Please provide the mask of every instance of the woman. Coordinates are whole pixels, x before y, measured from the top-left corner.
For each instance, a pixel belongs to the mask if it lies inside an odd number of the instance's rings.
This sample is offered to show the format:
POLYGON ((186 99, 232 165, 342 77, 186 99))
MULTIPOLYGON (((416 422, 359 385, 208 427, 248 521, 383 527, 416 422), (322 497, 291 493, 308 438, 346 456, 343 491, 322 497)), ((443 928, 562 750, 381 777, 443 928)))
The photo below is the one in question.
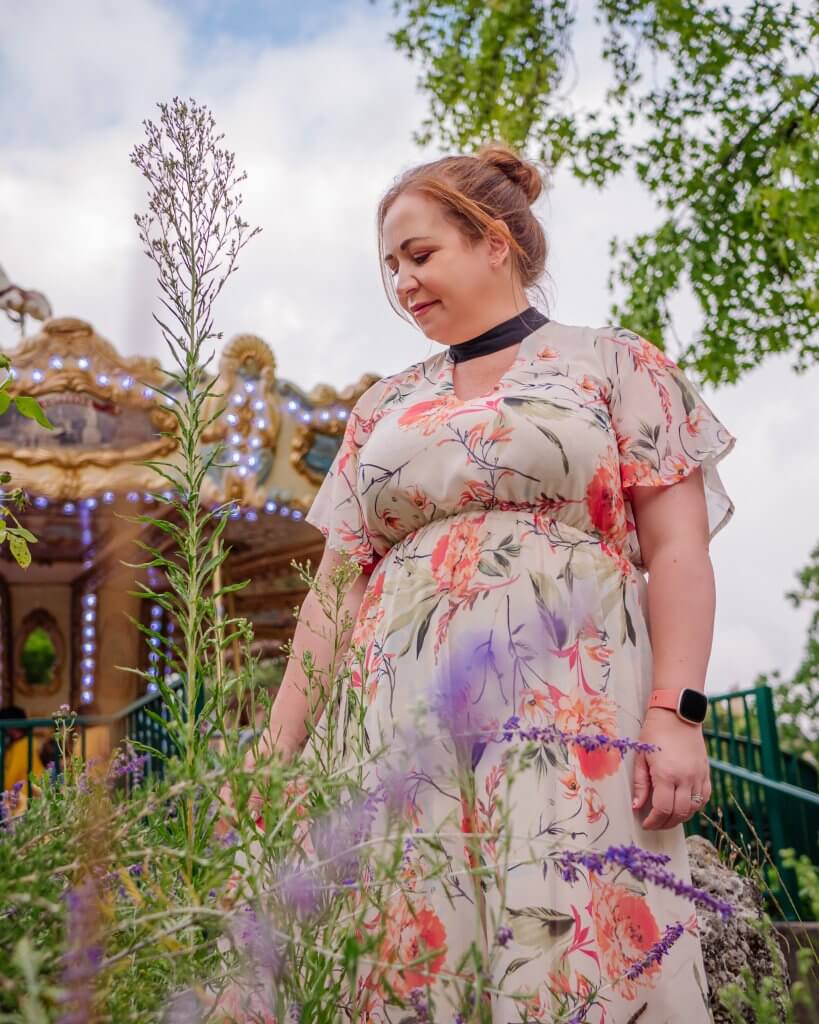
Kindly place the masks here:
MULTIPOLYGON (((487 145, 475 156, 448 157, 411 169, 387 192, 378 209, 379 241, 389 293, 427 336, 445 348, 373 384, 354 405, 339 452, 305 518, 327 537, 320 578, 349 555, 364 569, 346 598, 356 624, 350 642, 364 647, 363 672, 352 676, 367 704, 365 725, 372 747, 397 742, 418 706, 449 707, 459 741, 403 748, 414 783, 407 811, 420 834, 461 827, 461 842, 444 842, 452 871, 425 879, 420 850, 409 853, 405 890, 389 909, 389 950, 397 964, 429 951, 425 967, 388 978, 392 991, 414 1005, 423 998, 429 1019, 449 1021, 451 979, 460 976, 477 927, 482 956, 494 955, 492 1021, 553 1020, 599 990, 594 1006, 576 1020, 661 1023, 710 1021, 695 908, 665 888, 621 869, 560 871, 553 850, 598 850, 631 844, 667 857, 666 868, 690 883, 682 823, 707 803, 712 789, 701 724, 704 682, 713 629, 714 583, 707 543, 734 511, 714 467, 735 442, 673 362, 649 341, 623 328, 562 325, 534 309, 527 296, 544 272, 547 248, 542 227, 529 208, 543 188, 538 170, 505 146, 487 145), (553 742, 516 777, 506 826, 514 838, 505 882, 499 882, 497 843, 473 838, 496 833, 508 744, 477 742, 487 729, 506 729, 506 739, 533 727, 638 740, 653 746, 646 751, 553 742), (668 937, 662 959, 628 971, 668 937), (479 884, 460 869, 479 863, 489 869, 479 884)), ((299 657, 306 646, 321 657, 312 628, 321 616, 312 593, 303 606, 292 658, 272 713, 267 743, 290 754, 303 744, 306 701, 299 657)), ((406 1020, 378 978, 370 978, 367 1009, 371 1021, 406 1020)))

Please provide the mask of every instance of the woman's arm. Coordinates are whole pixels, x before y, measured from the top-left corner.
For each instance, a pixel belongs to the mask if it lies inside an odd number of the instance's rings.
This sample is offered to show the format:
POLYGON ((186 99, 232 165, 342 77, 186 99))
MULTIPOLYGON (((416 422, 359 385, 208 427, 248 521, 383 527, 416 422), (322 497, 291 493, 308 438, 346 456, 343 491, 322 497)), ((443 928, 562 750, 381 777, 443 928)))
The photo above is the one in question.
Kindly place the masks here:
MULTIPOLYGON (((643 561, 648 570, 648 619, 653 656, 652 689, 681 690, 684 686, 704 692, 706 671, 712 644, 715 602, 714 576, 708 549, 709 537, 702 473, 699 467, 682 480, 669 486, 631 488, 631 498, 643 561)), ((653 786, 652 807, 642 826, 648 829, 669 829, 688 819, 707 802, 711 792, 710 774, 702 727, 681 722, 673 711, 654 707, 647 711, 640 739, 661 746, 663 750, 635 757, 634 787, 635 809, 642 807, 648 795, 650 782, 653 786), (691 804, 691 792, 702 795, 703 804, 691 804)))
MULTIPOLYGON (((311 651, 314 666, 324 682, 333 658, 338 668, 350 644, 352 633, 348 628, 336 638, 333 621, 327 617, 315 592, 311 588, 302 604, 292 643, 293 653, 289 659, 277 694, 271 708, 270 720, 260 739, 260 753, 264 756, 276 748, 288 759, 302 747, 307 734, 306 720, 317 723, 327 698, 327 694, 309 693, 309 681, 301 664, 305 650, 311 651)), ((348 587, 339 614, 338 623, 339 631, 347 613, 354 624, 368 583, 368 577, 362 572, 348 587)), ((326 546, 316 575, 318 583, 332 605, 335 593, 329 578, 332 573, 344 560, 345 556, 326 546)))

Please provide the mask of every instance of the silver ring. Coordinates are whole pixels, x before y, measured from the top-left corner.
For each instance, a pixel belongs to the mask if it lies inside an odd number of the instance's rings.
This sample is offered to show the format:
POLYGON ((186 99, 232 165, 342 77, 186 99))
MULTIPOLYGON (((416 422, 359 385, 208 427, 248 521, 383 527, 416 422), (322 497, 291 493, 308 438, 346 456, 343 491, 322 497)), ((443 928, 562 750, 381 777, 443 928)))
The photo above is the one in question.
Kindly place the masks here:
POLYGON ((702 796, 698 794, 691 794, 691 801, 698 804, 703 802, 702 796))

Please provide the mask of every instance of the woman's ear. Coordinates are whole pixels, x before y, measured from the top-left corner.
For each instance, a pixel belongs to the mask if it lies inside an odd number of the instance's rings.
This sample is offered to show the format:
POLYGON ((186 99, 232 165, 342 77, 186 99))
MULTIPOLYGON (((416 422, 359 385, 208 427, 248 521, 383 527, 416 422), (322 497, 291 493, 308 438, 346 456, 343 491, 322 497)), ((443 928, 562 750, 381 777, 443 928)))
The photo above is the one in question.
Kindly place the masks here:
POLYGON ((490 265, 494 267, 500 266, 506 258, 510 250, 510 246, 508 238, 508 228, 504 222, 495 220, 487 234, 486 239, 490 265))

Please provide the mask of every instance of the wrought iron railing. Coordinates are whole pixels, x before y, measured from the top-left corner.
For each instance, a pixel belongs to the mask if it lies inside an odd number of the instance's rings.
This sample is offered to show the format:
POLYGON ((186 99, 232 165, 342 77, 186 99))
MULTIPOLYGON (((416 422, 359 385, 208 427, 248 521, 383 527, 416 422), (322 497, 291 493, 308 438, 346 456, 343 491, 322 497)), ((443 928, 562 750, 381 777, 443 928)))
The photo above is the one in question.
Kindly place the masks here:
MULTIPOLYGON (((88 761, 89 737, 94 729, 102 728, 108 731, 101 739, 100 746, 109 752, 124 740, 141 743, 166 756, 172 752, 172 741, 168 733, 152 715, 164 721, 169 720, 169 712, 160 693, 146 695, 117 712, 106 715, 79 715, 74 720, 71 728, 73 748, 83 761, 88 761)), ((7 788, 5 774, 6 752, 10 746, 9 733, 22 731, 23 735, 18 741, 26 744, 27 775, 26 788, 27 797, 31 797, 31 774, 34 762, 35 733, 47 730, 53 734, 56 725, 55 718, 50 717, 13 720, 0 720, 0 793, 7 788)), ((163 757, 156 753, 147 752, 143 773, 146 777, 161 776, 164 765, 163 757)))
POLYGON ((790 920, 809 917, 810 912, 800 899, 795 873, 783 864, 782 849, 792 848, 797 856, 805 853, 814 864, 819 864, 819 775, 813 762, 780 750, 771 688, 766 686, 709 697, 709 714, 704 730, 709 757, 713 790, 711 799, 703 814, 694 816, 686 825, 687 834, 700 834, 719 845, 721 829, 739 846, 760 862, 767 856, 776 868, 780 881, 772 886, 771 898, 779 905, 778 913, 790 920))

